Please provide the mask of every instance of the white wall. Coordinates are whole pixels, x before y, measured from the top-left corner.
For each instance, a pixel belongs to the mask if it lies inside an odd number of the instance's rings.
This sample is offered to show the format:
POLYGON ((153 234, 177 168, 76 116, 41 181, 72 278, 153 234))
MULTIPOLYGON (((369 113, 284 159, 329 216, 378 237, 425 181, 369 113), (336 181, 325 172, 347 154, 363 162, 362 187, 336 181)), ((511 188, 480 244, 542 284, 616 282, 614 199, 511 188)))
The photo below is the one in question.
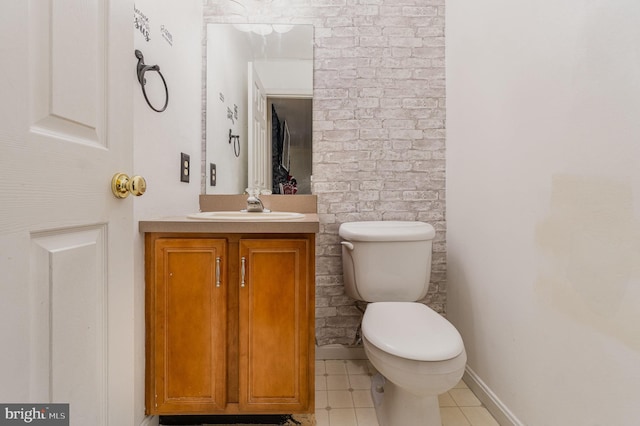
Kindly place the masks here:
MULTIPOLYGON (((167 82, 169 93, 169 103, 166 111, 159 113, 153 111, 147 106, 135 75, 136 60, 132 52, 131 70, 136 86, 134 92, 134 170, 130 171, 145 177, 148 185, 147 192, 141 197, 134 200, 137 238, 136 245, 136 323, 136 414, 141 422, 143 416, 144 402, 144 260, 143 235, 138 233, 137 224, 139 220, 190 213, 198 211, 201 176, 201 92, 202 0, 136 0, 135 7, 149 19, 150 38, 148 42, 140 30, 135 30, 135 48, 141 50, 148 65, 158 64, 167 82), (190 154, 191 178, 189 183, 180 182, 180 152, 190 154), (161 35, 161 26, 171 34, 171 44, 161 35)), ((152 74, 148 79, 149 96, 163 103, 163 94, 153 80, 152 74)))
POLYGON ((231 25, 215 24, 207 24, 207 58, 206 141, 207 157, 205 186, 207 194, 242 194, 247 186, 248 162, 247 143, 247 112, 248 106, 247 63, 252 60, 252 52, 245 36, 231 25), (235 135, 239 135, 239 158, 234 150, 234 143, 229 144, 229 129, 235 135), (216 164, 216 186, 211 186, 209 180, 209 164, 212 162, 216 164), (232 119, 228 118, 228 110, 232 111, 233 115, 232 119))
POLYGON ((472 2, 453 0, 447 3, 447 186, 448 316, 461 333, 467 347, 470 370, 512 415, 511 420, 528 425, 637 425, 640 417, 640 141, 640 4, 635 0, 539 0, 483 0, 472 2))
POLYGON ((313 60, 275 60, 258 60, 254 62, 254 67, 259 74, 262 82, 268 95, 272 96, 281 95, 289 95, 295 97, 307 97, 311 98, 313 95, 313 60))

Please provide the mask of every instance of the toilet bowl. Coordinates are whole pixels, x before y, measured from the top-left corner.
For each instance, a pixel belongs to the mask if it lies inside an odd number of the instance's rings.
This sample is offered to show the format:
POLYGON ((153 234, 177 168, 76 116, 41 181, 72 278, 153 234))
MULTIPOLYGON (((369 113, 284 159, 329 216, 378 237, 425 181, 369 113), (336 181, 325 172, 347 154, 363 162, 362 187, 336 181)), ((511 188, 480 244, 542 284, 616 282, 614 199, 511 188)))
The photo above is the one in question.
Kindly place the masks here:
POLYGON ((372 396, 380 426, 403 426, 408 425, 441 426, 438 395, 451 389, 462 377, 466 362, 466 354, 461 336, 452 324, 424 304, 418 303, 427 293, 430 277, 432 242, 436 232, 431 225, 421 222, 398 221, 344 222, 340 227, 345 291, 351 298, 369 302, 362 320, 362 340, 367 357, 380 374, 372 379, 372 396))
POLYGON ((420 419, 420 425, 429 426, 441 426, 441 420, 437 396, 447 391, 457 384, 463 375, 466 362, 466 354, 460 335, 452 325, 437 313, 423 304, 408 302, 378 302, 368 305, 362 324, 363 345, 368 359, 382 377, 373 378, 372 395, 380 426, 397 426, 418 424, 415 419, 420 419))

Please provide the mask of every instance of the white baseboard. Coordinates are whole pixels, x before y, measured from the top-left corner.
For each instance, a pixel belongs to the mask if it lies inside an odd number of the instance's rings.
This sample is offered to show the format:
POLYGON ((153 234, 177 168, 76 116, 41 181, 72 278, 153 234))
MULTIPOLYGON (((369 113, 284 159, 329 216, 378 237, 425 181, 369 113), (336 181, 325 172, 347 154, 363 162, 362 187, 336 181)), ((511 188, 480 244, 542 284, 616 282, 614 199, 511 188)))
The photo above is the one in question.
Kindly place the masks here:
POLYGON ((320 360, 329 359, 367 359, 363 347, 354 347, 336 344, 328 345, 316 346, 316 359, 320 360))
POLYGON ((471 390, 483 404, 501 426, 524 426, 506 406, 484 382, 480 378, 467 364, 463 378, 464 381, 471 390))
POLYGON ((159 417, 157 416, 147 416, 140 424, 139 426, 158 426, 159 422, 159 417))

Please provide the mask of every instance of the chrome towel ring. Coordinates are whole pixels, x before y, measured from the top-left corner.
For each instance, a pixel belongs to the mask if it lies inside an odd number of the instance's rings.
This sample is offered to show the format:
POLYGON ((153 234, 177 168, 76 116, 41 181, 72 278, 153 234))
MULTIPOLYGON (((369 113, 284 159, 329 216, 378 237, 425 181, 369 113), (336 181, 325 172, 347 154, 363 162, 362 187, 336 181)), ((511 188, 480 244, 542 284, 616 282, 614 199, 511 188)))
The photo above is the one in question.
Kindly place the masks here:
POLYGON ((151 109, 157 112, 162 112, 166 109, 169 100, 169 96, 167 84, 162 74, 158 65, 145 65, 144 60, 143 53, 139 50, 135 50, 135 55, 138 59, 137 68, 137 77, 142 89, 142 92, 147 103, 151 109), (165 101, 164 105, 161 109, 157 109, 152 105, 147 96, 145 88, 146 82, 144 75, 148 71, 153 71, 157 72, 161 79, 164 85, 165 93, 165 101))

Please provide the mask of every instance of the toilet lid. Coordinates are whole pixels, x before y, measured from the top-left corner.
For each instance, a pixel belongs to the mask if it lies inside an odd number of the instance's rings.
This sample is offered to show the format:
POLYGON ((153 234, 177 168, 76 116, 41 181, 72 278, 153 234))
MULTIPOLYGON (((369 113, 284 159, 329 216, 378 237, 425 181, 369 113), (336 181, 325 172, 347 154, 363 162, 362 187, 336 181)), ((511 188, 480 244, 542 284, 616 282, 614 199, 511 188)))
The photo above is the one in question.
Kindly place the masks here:
POLYGON ((451 359, 461 354, 464 349, 462 338, 453 325, 440 315, 422 303, 406 302, 376 302, 368 305, 362 321, 362 332, 367 341, 386 352, 403 358, 421 361, 442 361, 451 359))

